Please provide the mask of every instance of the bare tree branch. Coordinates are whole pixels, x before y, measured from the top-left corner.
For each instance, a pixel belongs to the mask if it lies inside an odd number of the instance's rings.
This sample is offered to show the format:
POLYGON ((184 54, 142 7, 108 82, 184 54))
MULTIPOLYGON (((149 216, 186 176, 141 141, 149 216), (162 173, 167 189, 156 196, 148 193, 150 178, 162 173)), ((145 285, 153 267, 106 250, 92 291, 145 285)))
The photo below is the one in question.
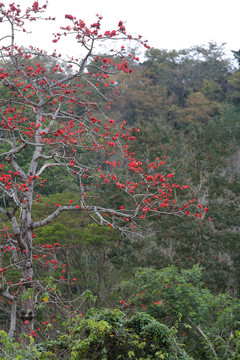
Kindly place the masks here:
POLYGON ((54 166, 59 166, 62 164, 56 163, 52 163, 46 162, 37 173, 36 176, 39 176, 46 168, 54 166))
POLYGON ((126 217, 131 218, 131 214, 127 213, 124 213, 113 209, 109 209, 95 206, 83 206, 85 207, 77 206, 59 206, 54 212, 44 219, 43 220, 32 223, 32 225, 33 229, 47 225, 49 223, 55 218, 60 215, 61 212, 66 211, 87 211, 96 213, 99 218, 103 218, 102 217, 99 213, 99 211, 106 213, 111 213, 120 217, 126 217))

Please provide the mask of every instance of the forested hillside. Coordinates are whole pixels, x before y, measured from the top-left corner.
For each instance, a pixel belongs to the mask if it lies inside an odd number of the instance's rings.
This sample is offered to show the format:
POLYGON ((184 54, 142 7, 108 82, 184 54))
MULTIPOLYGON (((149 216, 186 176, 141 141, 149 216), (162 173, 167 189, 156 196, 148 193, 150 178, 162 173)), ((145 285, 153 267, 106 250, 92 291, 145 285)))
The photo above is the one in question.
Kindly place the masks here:
POLYGON ((240 165, 239 133, 240 127, 239 108, 240 104, 239 91, 239 66, 233 58, 228 58, 224 52, 224 46, 218 46, 214 42, 202 47, 196 47, 179 51, 172 51, 152 49, 146 53, 146 61, 136 68, 129 83, 125 84, 123 75, 123 94, 118 103, 119 114, 123 114, 131 124, 141 129, 133 145, 133 149, 141 153, 141 158, 151 164, 156 155, 165 155, 167 164, 174 171, 175 177, 173 181, 190 184, 190 192, 197 202, 210 209, 204 214, 205 218, 211 217, 211 223, 202 222, 184 221, 174 218, 157 218, 154 227, 156 231, 155 240, 149 259, 157 267, 171 263, 182 268, 197 264, 203 267, 205 280, 214 291, 226 291, 233 295, 239 295, 239 261, 238 254, 239 224, 239 187, 240 165))
MULTIPOLYGON (((0 152, 1 159, 0 198, 1 235, 0 242, 0 359, 219 359, 234 360, 240 358, 240 254, 239 250, 240 150, 240 52, 225 53, 224 45, 212 43, 178 51, 151 48, 140 40, 129 36, 121 21, 116 31, 99 36, 101 17, 89 28, 81 21, 74 23, 72 15, 65 15, 88 54, 83 60, 62 60, 56 53, 49 55, 34 48, 27 49, 13 45, 2 47, 0 62, 0 113, 1 119, 0 152), (93 53, 94 41, 110 39, 113 43, 118 35, 127 41, 132 40, 144 48, 145 54, 140 61, 131 43, 108 54, 93 53)), ((4 12, 0 3, 1 15, 22 25, 17 8, 4 12)), ((35 3, 25 17, 44 10, 35 3)), ((53 41, 57 42, 62 35, 58 33, 53 41)))

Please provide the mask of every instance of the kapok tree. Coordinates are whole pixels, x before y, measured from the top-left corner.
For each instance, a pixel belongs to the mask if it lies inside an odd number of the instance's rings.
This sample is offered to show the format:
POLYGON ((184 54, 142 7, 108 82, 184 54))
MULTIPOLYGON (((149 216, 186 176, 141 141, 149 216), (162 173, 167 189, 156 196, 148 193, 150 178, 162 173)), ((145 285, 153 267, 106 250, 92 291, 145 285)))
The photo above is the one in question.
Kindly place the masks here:
POLYGON ((134 140, 137 129, 128 129, 126 123, 119 124, 109 116, 114 98, 118 96, 118 88, 113 75, 118 72, 131 73, 127 60, 131 55, 125 50, 133 41, 148 48, 147 43, 142 41, 140 36, 134 38, 128 34, 121 20, 115 30, 101 32, 101 17, 97 16, 97 21, 88 27, 85 22, 71 15, 64 15, 69 24, 62 28, 53 38, 54 43, 61 41, 62 36, 74 36, 81 58, 64 59, 55 51, 47 56, 45 52, 32 46, 26 49, 15 44, 15 30, 22 31, 26 36, 25 22, 53 19, 43 18, 42 13, 47 9, 47 4, 41 6, 35 1, 32 6, 23 11, 14 3, 7 8, 0 2, 1 24, 8 24, 11 31, 1 37, 0 96, 0 142, 1 172, 0 176, 1 204, 0 210, 2 222, 0 295, 12 303, 11 322, 9 334, 14 335, 17 317, 21 322, 21 331, 33 334, 35 311, 38 291, 34 278, 34 260, 38 257, 34 252, 33 242, 34 230, 48 224, 64 211, 85 212, 100 225, 104 225, 120 230, 128 236, 137 232, 140 237, 145 227, 144 220, 147 216, 173 215, 177 216, 188 215, 201 217, 201 212, 197 213, 191 211, 187 202, 180 206, 177 202, 177 191, 186 188, 171 181, 174 174, 164 168, 164 160, 153 156, 153 161, 148 164, 141 164, 129 150, 129 142, 134 140), (41 190, 45 184, 44 174, 53 166, 60 168, 62 177, 70 174, 79 185, 78 201, 61 204, 61 197, 54 210, 49 210, 48 216, 37 221, 32 220, 32 204, 44 206, 41 196, 41 190), (87 188, 93 188, 96 194, 100 186, 110 186, 119 197, 122 203, 103 198, 99 195, 94 204, 94 198, 88 199, 87 188), (7 272, 13 266, 22 274, 18 283, 13 285, 7 281, 7 272), (20 297, 24 293, 29 295, 22 297, 20 314, 16 316, 16 305, 20 297), (100 44, 104 44, 104 49, 110 48, 109 54, 99 54, 100 44))

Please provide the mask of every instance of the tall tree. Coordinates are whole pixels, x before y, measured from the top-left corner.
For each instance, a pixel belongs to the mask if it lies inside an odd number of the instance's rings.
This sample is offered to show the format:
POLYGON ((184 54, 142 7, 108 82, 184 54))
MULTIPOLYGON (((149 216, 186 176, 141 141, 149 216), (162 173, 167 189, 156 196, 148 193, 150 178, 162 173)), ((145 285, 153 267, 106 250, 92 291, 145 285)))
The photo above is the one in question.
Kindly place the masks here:
MULTIPOLYGON (((188 186, 181 186, 171 181, 174 174, 163 169, 164 161, 158 158, 152 163, 145 166, 130 152, 128 143, 134 140, 137 129, 128 129, 125 121, 119 125, 110 116, 110 110, 113 100, 107 97, 105 90, 112 86, 117 94, 118 88, 110 76, 117 72, 131 73, 128 63, 129 54, 125 49, 124 42, 138 41, 142 46, 149 47, 140 37, 134 38, 128 34, 121 20, 115 30, 101 32, 101 16, 89 28, 84 21, 69 14, 64 16, 71 25, 64 26, 55 36, 53 42, 61 41, 62 36, 74 36, 82 54, 80 59, 63 60, 55 51, 50 55, 51 59, 46 67, 46 53, 32 46, 25 50, 15 44, 15 31, 19 30, 26 34, 25 22, 43 19, 42 14, 47 8, 46 4, 40 7, 36 0, 32 6, 23 11, 14 2, 7 7, 0 3, 1 23, 8 23, 11 31, 2 36, 0 80, 1 84, 0 114, 1 118, 1 174, 0 178, 1 200, 0 214, 4 225, 1 247, 1 295, 12 303, 10 335, 13 335, 16 327, 16 307, 19 300, 19 294, 23 294, 20 313, 22 332, 34 334, 34 321, 38 292, 37 285, 34 281, 34 259, 39 259, 33 248, 34 230, 48 224, 64 211, 87 213, 96 223, 120 230, 129 237, 139 229, 138 236, 143 236, 144 220, 147 216, 160 215, 180 216, 185 215, 201 217, 201 212, 190 211, 189 202, 182 206, 176 203, 175 189, 183 189, 188 186), (59 177, 71 176, 78 185, 78 200, 69 199, 68 203, 61 204, 61 197, 53 210, 51 206, 46 217, 35 221, 32 217, 33 203, 42 207, 41 192, 46 182, 44 175, 48 170, 56 167, 60 168, 59 177), (87 196, 87 189, 96 189, 109 185, 115 192, 120 194, 118 198, 102 198, 101 191, 95 199, 87 196), (14 265, 21 277, 17 283, 6 282, 7 271, 14 265), (109 44, 111 48, 115 45, 115 50, 110 52, 111 56, 98 56, 99 44, 109 44), (119 60, 113 61, 114 54, 119 60), (87 69, 91 62, 91 72, 87 69)), ((57 245, 51 247, 53 254, 57 245)))

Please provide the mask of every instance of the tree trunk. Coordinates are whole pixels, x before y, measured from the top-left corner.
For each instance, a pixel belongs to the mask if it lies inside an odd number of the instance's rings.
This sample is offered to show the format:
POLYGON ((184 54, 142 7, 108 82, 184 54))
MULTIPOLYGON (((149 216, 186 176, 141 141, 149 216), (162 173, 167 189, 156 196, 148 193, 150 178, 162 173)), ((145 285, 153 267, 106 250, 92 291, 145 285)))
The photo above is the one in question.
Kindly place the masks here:
POLYGON ((32 224, 31 217, 32 197, 32 193, 31 189, 29 194, 25 199, 26 201, 23 207, 22 215, 21 234, 21 239, 25 249, 21 249, 22 261, 21 267, 22 275, 21 283, 22 285, 22 294, 23 294, 21 310, 20 314, 21 322, 21 332, 26 333, 31 333, 34 328, 35 306, 34 281, 34 277, 32 259, 32 224))
POLYGON ((8 334, 11 337, 13 337, 16 329, 16 317, 17 301, 15 300, 13 300, 11 304, 11 319, 10 328, 8 334))
POLYGON ((21 332, 25 332, 24 333, 33 331, 34 326, 35 308, 35 299, 33 285, 33 272, 32 263, 30 259, 31 258, 29 258, 24 261, 22 273, 22 290, 23 296, 20 316, 21 320, 21 332))

